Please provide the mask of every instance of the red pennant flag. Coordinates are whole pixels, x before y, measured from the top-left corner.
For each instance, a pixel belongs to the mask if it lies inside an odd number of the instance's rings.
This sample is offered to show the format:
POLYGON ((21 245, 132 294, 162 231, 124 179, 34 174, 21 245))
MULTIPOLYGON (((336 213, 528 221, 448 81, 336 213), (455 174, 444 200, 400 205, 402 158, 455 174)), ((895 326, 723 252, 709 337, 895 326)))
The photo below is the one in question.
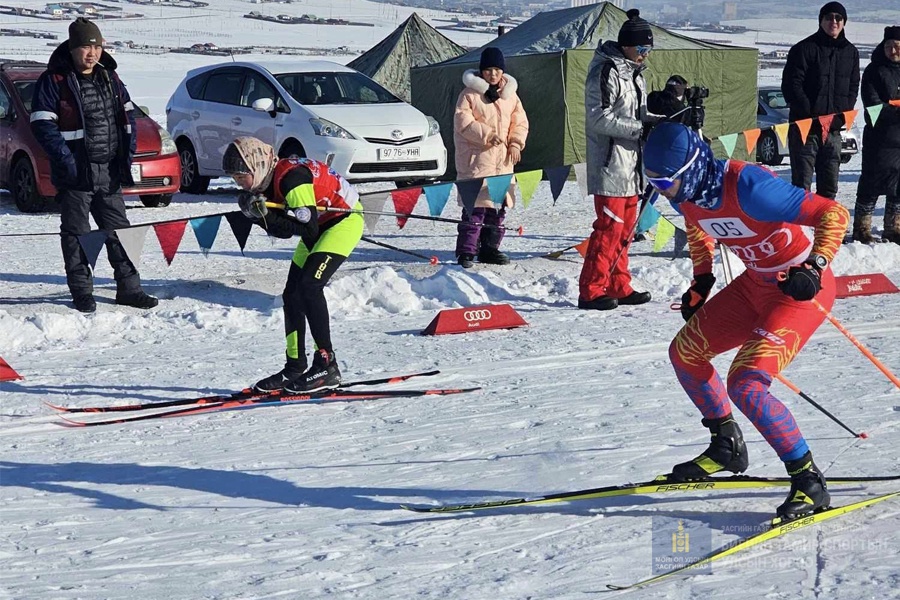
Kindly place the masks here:
MULTIPOLYGON (((419 197, 422 193, 422 187, 416 187, 405 189, 391 191, 391 197, 394 202, 395 212, 408 215, 412 213, 414 209, 419 197)), ((405 225, 408 219, 405 217, 397 217, 398 228, 402 229, 405 225)))
POLYGON ((1 356, 0 358, 0 381, 11 381, 15 380, 22 379, 24 378, 16 372, 1 356))
POLYGON ((184 234, 187 220, 155 224, 153 226, 168 265, 171 265, 184 234))
POLYGON ((818 117, 819 122, 823 133, 823 138, 830 130, 831 124, 835 115, 831 114, 832 115, 825 115, 818 117))
POLYGON ((579 254, 585 259, 586 256, 590 241, 590 236, 574 247, 579 254))

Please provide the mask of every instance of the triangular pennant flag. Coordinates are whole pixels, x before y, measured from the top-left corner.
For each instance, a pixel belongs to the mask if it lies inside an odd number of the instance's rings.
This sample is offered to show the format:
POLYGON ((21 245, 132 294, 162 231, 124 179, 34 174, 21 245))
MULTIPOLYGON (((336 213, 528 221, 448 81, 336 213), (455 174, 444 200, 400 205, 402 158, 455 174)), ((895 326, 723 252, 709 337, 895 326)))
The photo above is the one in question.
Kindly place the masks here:
POLYGON ((675 234, 675 227, 669 220, 662 216, 657 223, 657 231, 653 250, 658 253, 675 234))
POLYGON ((503 175, 491 176, 486 178, 486 182, 489 194, 493 203, 501 207, 504 202, 513 176, 512 174, 505 174, 503 175))
POLYGON ((883 104, 880 104, 867 107, 866 110, 869 116, 870 121, 873 127, 875 125, 881 113, 884 106, 883 104))
POLYGON ((385 193, 363 196, 360 197, 360 203, 363 208, 363 217, 366 228, 370 233, 374 233, 378 222, 387 200, 390 196, 390 192, 383 192, 385 193))
POLYGON ((579 254, 584 258, 586 256, 590 242, 590 236, 583 241, 575 246, 574 247, 579 254))
POLYGON ((442 183, 444 184, 431 185, 423 188, 429 208, 429 212, 430 216, 440 216, 449 198, 452 188, 452 183, 442 183))
POLYGON ((542 169, 534 170, 517 173, 516 178, 518 186, 521 191, 523 206, 527 208, 535 191, 538 184, 542 178, 542 169))
POLYGON ((582 199, 589 195, 587 184, 587 167, 586 163, 577 163, 573 167, 581 195, 582 199))
POLYGON ((456 182, 457 190, 460 200, 467 211, 471 214, 474 209, 475 202, 483 184, 483 179, 479 178, 472 180, 462 180, 456 182))
POLYGON ((897 106, 900 107, 900 99, 889 100, 889 104, 893 106, 897 106))
POLYGON ((642 233, 650 230, 657 222, 661 216, 660 212, 651 204, 648 204, 644 209, 637 224, 636 233, 642 233))
POLYGON ((752 129, 743 131, 745 139, 748 154, 752 157, 755 156, 754 150, 760 136, 761 132, 759 128, 752 129))
POLYGON ((787 137, 789 131, 790 123, 786 122, 772 126, 783 146, 788 146, 788 141, 787 137))
POLYGON ((802 143, 805 145, 809 131, 812 125, 812 118, 807 118, 805 119, 801 119, 795 122, 800 133, 802 143))
POLYGON ((725 149, 728 157, 731 158, 734 152, 738 134, 736 133, 732 133, 719 136, 719 141, 721 142, 725 149))
POLYGON ((186 219, 180 221, 154 224, 153 226, 161 247, 165 259, 168 265, 172 263, 184 234, 187 223, 186 219))
POLYGON ((687 245, 688 241, 687 235, 685 231, 681 229, 676 227, 674 237, 674 253, 673 258, 679 258, 687 245))
POLYGON ((819 122, 821 126, 821 130, 824 132, 830 131, 831 124, 835 115, 831 114, 830 115, 826 115, 818 117, 819 122))
POLYGON ((545 168, 544 171, 550 183, 552 197, 555 204, 571 171, 571 164, 559 167, 545 168))
POLYGON ((130 260, 137 270, 140 267, 146 235, 149 229, 149 226, 130 227, 116 231, 117 236, 130 260))
POLYGON ((243 256, 243 254, 248 237, 254 223, 248 219, 241 211, 236 211, 225 214, 225 216, 238 243, 243 256))
POLYGON ((854 109, 852 110, 844 111, 843 114, 844 118, 845 126, 849 131, 855 119, 858 114, 858 110, 854 109))
MULTIPOLYGON (((422 187, 416 187, 400 190, 394 190, 390 192, 394 204, 395 212, 406 215, 412 214, 419 197, 422 193, 422 187)), ((405 216, 396 216, 398 227, 402 230, 409 219, 405 216)))
POLYGON ((210 217, 203 217, 191 219, 190 224, 203 254, 207 256, 216 238, 221 220, 221 215, 210 217))
POLYGON ((1 356, 0 358, 0 381, 11 381, 20 379, 24 378, 16 372, 1 356))
POLYGON ((92 269, 94 269, 101 249, 109 236, 109 232, 102 230, 97 230, 78 236, 79 242, 92 269))

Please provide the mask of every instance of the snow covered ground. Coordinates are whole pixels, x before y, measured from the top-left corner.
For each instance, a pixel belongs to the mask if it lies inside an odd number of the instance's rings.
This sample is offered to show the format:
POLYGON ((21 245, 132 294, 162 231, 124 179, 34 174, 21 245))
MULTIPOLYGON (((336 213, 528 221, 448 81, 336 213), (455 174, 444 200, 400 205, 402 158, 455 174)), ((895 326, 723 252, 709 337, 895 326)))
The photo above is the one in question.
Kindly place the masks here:
MULTIPOLYGON (((540 255, 578 243, 589 234, 593 209, 571 181, 555 205, 544 181, 528 209, 516 208, 508 221, 526 230, 503 241, 514 263, 465 271, 453 264, 454 226, 412 219, 402 232, 386 217, 372 237, 443 261, 439 266, 363 242, 327 290, 337 354, 345 379, 439 368, 442 374, 397 388, 483 386, 483 391, 463 395, 266 408, 89 429, 67 429, 43 402, 78 405, 115 404, 233 391, 280 367, 283 349, 280 292, 294 244, 253 231, 243 257, 226 225, 206 258, 189 231, 171 267, 150 233, 140 267, 146 289, 163 300, 153 311, 116 307, 111 269, 102 255, 97 268, 98 312, 85 317, 70 308, 56 236, 0 237, 0 353, 26 380, 0 384, 0 597, 19 599, 446 598, 590 598, 608 583, 627 583, 650 576, 653 525, 678 521, 706 533, 714 549, 767 521, 784 490, 630 497, 448 516, 418 515, 397 509, 400 503, 444 503, 545 493, 649 479, 703 450, 709 437, 667 363, 667 346, 683 321, 670 307, 690 282, 690 261, 641 241, 631 251, 635 285, 653 292, 652 304, 599 313, 575 309, 581 260, 572 250, 555 262, 540 255), (440 308, 508 302, 530 323, 526 328, 437 337, 418 336, 440 308)), ((894 501, 790 535, 714 565, 711 572, 630 594, 638 598, 838 598, 850 600, 900 598, 900 502, 894 501)), ((785 375, 868 440, 854 438, 779 383, 772 389, 794 411, 826 475, 880 475, 900 473, 900 393, 836 328, 825 322, 785 375)), ((838 300, 834 315, 894 373, 900 372, 898 295, 838 300)), ((186 65, 178 59, 120 55, 124 76, 139 103, 150 104, 157 116, 186 65)), ((236 190, 220 181, 207 196, 180 195, 165 209, 145 209, 130 199, 132 223, 199 216, 234 209, 236 190)), ((837 275, 882 272, 900 285, 900 245, 844 245, 833 266, 837 275)), ((58 216, 18 214, 8 196, 0 196, 0 235, 57 231, 58 216)), ((751 475, 783 475, 775 453, 740 415, 751 454, 751 475)), ((839 200, 852 207, 861 164, 858 156, 842 168, 839 200)), ((897 486, 833 486, 834 504, 855 501, 897 486)), ((452 197, 444 217, 459 216, 452 197)), ((731 354, 715 363, 725 371, 731 354)))

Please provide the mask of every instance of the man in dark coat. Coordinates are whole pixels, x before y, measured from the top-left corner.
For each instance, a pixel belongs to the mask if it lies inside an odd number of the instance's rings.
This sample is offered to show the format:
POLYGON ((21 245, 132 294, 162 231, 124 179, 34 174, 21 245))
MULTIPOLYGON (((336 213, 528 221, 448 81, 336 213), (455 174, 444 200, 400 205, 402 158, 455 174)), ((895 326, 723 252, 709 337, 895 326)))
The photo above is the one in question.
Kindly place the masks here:
POLYGON ((866 124, 863 136, 862 172, 858 185, 854 216, 853 239, 865 243, 870 243, 874 241, 871 231, 873 214, 878 196, 886 195, 883 239, 900 245, 900 26, 885 27, 884 41, 873 51, 871 62, 863 73, 861 94, 864 107, 881 106, 873 123, 871 112, 865 111, 866 124))
POLYGON ((789 121, 812 118, 813 122, 804 144, 797 128, 791 127, 789 134, 789 148, 793 185, 809 190, 815 171, 817 194, 833 199, 837 192, 841 145, 840 130, 845 124, 842 112, 854 109, 859 90, 860 76, 859 52, 847 39, 843 30, 848 17, 845 8, 838 2, 829 2, 820 9, 818 31, 795 45, 790 49, 783 73, 781 88, 790 110, 789 121), (818 116, 835 115, 827 131, 823 132, 818 116))
POLYGON ((76 309, 85 313, 95 312, 92 270, 77 237, 91 231, 90 218, 92 214, 99 228, 110 232, 105 244, 117 286, 116 303, 146 309, 157 305, 159 300, 143 292, 137 268, 128 257, 114 230, 129 226, 121 191, 123 184, 132 186, 131 165, 136 146, 134 108, 128 93, 115 71, 116 61, 102 49, 102 37, 98 26, 80 16, 69 27, 69 39, 57 47, 49 59, 48 68, 38 79, 33 99, 31 127, 37 140, 50 158, 52 182, 56 188, 61 211, 61 243, 67 281, 76 309))

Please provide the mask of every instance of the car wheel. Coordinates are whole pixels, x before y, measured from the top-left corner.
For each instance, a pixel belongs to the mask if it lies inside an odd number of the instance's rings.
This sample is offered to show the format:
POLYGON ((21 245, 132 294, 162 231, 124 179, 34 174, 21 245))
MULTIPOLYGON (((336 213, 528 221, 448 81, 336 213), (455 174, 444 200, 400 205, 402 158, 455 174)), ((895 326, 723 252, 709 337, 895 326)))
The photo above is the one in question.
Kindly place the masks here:
POLYGON ((842 154, 840 159, 842 164, 847 164, 852 159, 853 155, 851 154, 842 154))
POLYGON ((282 146, 278 154, 279 158, 305 158, 306 154, 305 149, 298 142, 289 141, 282 146))
POLYGON ((27 157, 22 157, 15 163, 11 177, 10 191, 17 207, 21 212, 32 213, 49 211, 54 208, 54 199, 49 197, 41 196, 38 191, 37 182, 34 171, 30 161, 27 157))
POLYGON ((165 207, 169 205, 172 199, 172 194, 156 194, 152 195, 140 195, 140 199, 144 206, 152 208, 161 207, 165 207))
POLYGON ((768 132, 762 135, 757 145, 757 160, 763 164, 775 166, 781 164, 783 160, 783 156, 779 152, 778 141, 774 132, 768 132))
POLYGON ((185 193, 198 194, 203 194, 207 191, 211 178, 200 175, 198 163, 194 149, 190 142, 184 141, 180 141, 178 145, 180 161, 182 170, 180 190, 185 193))

